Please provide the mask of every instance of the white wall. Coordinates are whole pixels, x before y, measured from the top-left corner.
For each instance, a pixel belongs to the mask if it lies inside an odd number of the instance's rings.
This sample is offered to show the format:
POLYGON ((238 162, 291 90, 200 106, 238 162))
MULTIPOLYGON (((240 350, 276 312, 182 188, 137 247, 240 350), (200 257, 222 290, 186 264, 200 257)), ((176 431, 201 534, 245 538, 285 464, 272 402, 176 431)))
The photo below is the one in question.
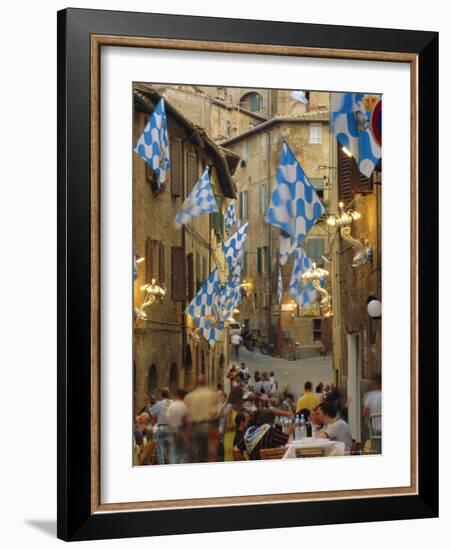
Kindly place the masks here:
MULTIPOLYGON (((0 405, 2 444, 0 476, 1 540, 5 548, 31 547, 35 550, 49 549, 61 543, 54 538, 56 509, 56 160, 56 10, 66 7, 65 3, 54 0, 38 3, 25 0, 17 3, 7 2, 2 6, 0 114, 0 227, 2 259, 0 298, 2 312, 0 405), (25 439, 18 435, 20 430, 27 435, 25 439)), ((298 21, 306 22, 434 30, 441 30, 441 97, 449 91, 450 35, 443 1, 431 0, 427 3, 411 0, 406 10, 402 4, 384 0, 369 4, 354 0, 343 2, 323 0, 319 11, 314 3, 300 2, 279 4, 231 0, 221 3, 204 0, 188 5, 184 0, 167 0, 162 3, 108 0, 94 2, 78 1, 75 6, 82 7, 232 17, 298 21)), ((421 549, 432 540, 449 537, 445 526, 450 518, 448 468, 441 470, 441 519, 378 524, 314 527, 240 533, 238 540, 230 533, 185 536, 182 542, 179 537, 164 537, 150 541, 153 548, 204 547, 228 548, 239 541, 239 545, 253 547, 260 544, 288 547, 327 545, 342 547, 364 546, 367 550, 393 546, 397 542, 412 550, 421 549)), ((441 115, 441 151, 449 151, 448 109, 442 100, 441 115)), ((98 542, 110 548, 143 547, 149 540, 98 542)), ((443 432, 440 464, 448 463, 449 437, 443 432)), ((448 177, 443 178, 441 204, 450 204, 448 177)), ((449 386, 448 368, 442 368, 441 389, 449 386)), ((449 321, 443 319, 441 333, 445 334, 449 321)), ((446 258, 442 263, 442 273, 450 266, 446 258)), ((85 543, 84 548, 94 547, 92 543, 85 543)), ((447 243, 440 239, 443 250, 447 243)))

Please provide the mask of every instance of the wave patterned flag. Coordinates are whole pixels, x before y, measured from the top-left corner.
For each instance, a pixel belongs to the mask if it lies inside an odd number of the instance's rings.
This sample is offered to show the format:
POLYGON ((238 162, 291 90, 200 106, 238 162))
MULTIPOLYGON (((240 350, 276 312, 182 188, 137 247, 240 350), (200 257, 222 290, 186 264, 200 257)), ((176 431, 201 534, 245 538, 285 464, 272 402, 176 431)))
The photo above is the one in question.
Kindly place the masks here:
POLYGON ((270 204, 266 216, 266 221, 270 224, 280 228, 283 235, 292 237, 295 241, 295 246, 299 246, 316 221, 325 213, 325 209, 320 199, 288 145, 284 141, 281 153, 280 165, 277 171, 277 185, 272 194, 270 204))
POLYGON ((238 261, 234 267, 230 269, 230 273, 227 281, 220 291, 219 303, 222 319, 225 320, 232 318, 234 309, 238 307, 242 300, 242 294, 240 284, 243 265, 242 261, 238 261))
POLYGON ((247 237, 248 221, 237 231, 232 235, 225 241, 223 242, 222 247, 227 263, 233 268, 236 264, 242 255, 244 250, 243 246, 247 237))
POLYGON ((219 299, 220 287, 218 269, 214 269, 209 276, 188 306, 186 311, 193 319, 196 325, 201 331, 203 335, 210 345, 214 346, 216 342, 220 339, 223 327, 223 323, 220 316, 219 299))
POLYGON ((282 302, 283 292, 283 283, 282 278, 281 269, 279 266, 278 283, 277 288, 277 292, 278 302, 280 303, 282 302))
POLYGON ((218 212, 218 207, 214 195, 209 176, 208 168, 206 168, 203 174, 196 183, 188 197, 185 200, 181 208, 177 210, 175 223, 178 228, 183 224, 189 223, 193 218, 206 213, 218 212))
POLYGON ((167 180, 170 163, 169 143, 164 98, 161 98, 150 117, 149 121, 137 141, 134 151, 146 161, 152 168, 157 177, 159 187, 161 188, 167 180))
POLYGON ((282 232, 279 238, 279 263, 281 266, 285 265, 289 257, 294 251, 297 247, 297 243, 295 238, 282 232))
POLYGON ((305 92, 300 90, 294 90, 291 92, 291 96, 294 100, 304 104, 308 104, 309 101, 307 97, 305 92))
POLYGON ((312 263, 310 259, 302 247, 298 247, 295 252, 294 261, 294 265, 288 289, 290 295, 300 307, 305 307, 314 305, 318 299, 318 293, 311 283, 302 278, 302 274, 311 267, 312 263))
POLYGON ((225 229, 229 232, 237 222, 236 221, 235 210, 235 206, 234 202, 231 202, 228 207, 225 215, 224 222, 225 229))
POLYGON ((354 158, 361 173, 369 178, 382 156, 381 122, 382 106, 381 96, 373 94, 339 93, 333 93, 331 101, 331 116, 332 130, 339 143, 349 151, 354 158))

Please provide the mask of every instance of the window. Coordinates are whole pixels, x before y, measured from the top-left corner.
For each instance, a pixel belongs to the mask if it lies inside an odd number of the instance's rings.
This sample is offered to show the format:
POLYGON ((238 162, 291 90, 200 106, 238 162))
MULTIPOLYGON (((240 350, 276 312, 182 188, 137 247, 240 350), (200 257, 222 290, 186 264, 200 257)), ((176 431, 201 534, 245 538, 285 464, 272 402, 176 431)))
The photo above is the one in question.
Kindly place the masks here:
POLYGON ((196 287, 196 291, 198 291, 202 285, 201 270, 201 262, 200 255, 197 251, 196 253, 195 260, 195 267, 196 287))
POLYGON ((321 144, 322 142, 322 125, 320 124, 311 124, 310 126, 309 141, 310 144, 321 144))
POLYGON ((145 254, 146 268, 146 282, 151 284, 152 279, 156 278, 157 274, 156 269, 156 253, 157 241, 149 237, 146 240, 146 250, 145 254))
POLYGON ((165 280, 165 249, 164 245, 161 241, 159 244, 159 282, 164 284, 165 280))
POLYGON ((243 108, 248 110, 252 112, 257 112, 262 110, 263 106, 263 99, 261 95, 255 92, 251 92, 246 94, 241 98, 240 105, 243 108))
POLYGON ((171 253, 172 265, 171 281, 172 299, 174 301, 185 301, 185 265, 184 248, 182 247, 176 246, 172 248, 171 253))
POLYGON ((188 152, 187 155, 186 168, 187 166, 186 185, 186 195, 188 195, 191 191, 197 181, 198 177, 197 170, 197 159, 195 153, 188 152))
POLYGON ((217 204, 218 210, 217 212, 210 213, 210 229, 214 230, 217 239, 220 241, 223 239, 224 230, 223 229, 224 225, 223 204, 223 196, 215 193, 215 199, 217 204))
POLYGON ((319 198, 323 199, 324 195, 324 182, 323 178, 310 178, 310 181, 316 192, 319 197, 319 198))
POLYGON ((305 246, 308 255, 312 262, 314 262, 319 266, 323 266, 324 262, 322 257, 325 253, 325 239, 321 238, 309 238, 305 246))
POLYGON ((261 215, 265 215, 267 208, 267 184, 264 183, 259 186, 259 212, 261 215))
POLYGON ((171 195, 174 197, 180 197, 182 194, 182 183, 183 179, 182 158, 182 141, 180 138, 176 138, 172 137, 170 141, 170 160, 171 164, 170 168, 171 174, 170 178, 171 186, 171 195))
POLYGON ((244 251, 242 259, 242 266, 241 277, 244 278, 247 276, 248 264, 247 253, 248 252, 244 251))
POLYGON ((338 146, 338 188, 339 200, 345 202, 349 201, 353 198, 354 194, 359 192, 363 193, 372 191, 373 183, 373 178, 368 178, 360 172, 354 159, 343 152, 342 148, 338 146))
POLYGON ((316 342, 320 342, 322 337, 322 324, 321 326, 322 320, 320 319, 313 319, 313 341, 316 342))
POLYGON ((243 221, 247 220, 248 216, 248 191, 241 191, 239 194, 239 217, 241 221, 243 221))
POLYGON ((229 118, 226 122, 226 133, 228 137, 231 137, 232 129, 231 119, 230 121, 229 118))
POLYGON ((194 256, 192 252, 187 255, 187 288, 188 296, 187 296, 189 303, 193 299, 194 295, 194 281, 195 283, 194 274, 194 256))
POLYGON ((205 281, 207 277, 207 262, 206 257, 202 257, 202 280, 205 281))
POLYGON ((269 250, 268 245, 263 247, 258 247, 257 252, 257 272, 260 274, 269 273, 270 269, 270 265, 269 250))

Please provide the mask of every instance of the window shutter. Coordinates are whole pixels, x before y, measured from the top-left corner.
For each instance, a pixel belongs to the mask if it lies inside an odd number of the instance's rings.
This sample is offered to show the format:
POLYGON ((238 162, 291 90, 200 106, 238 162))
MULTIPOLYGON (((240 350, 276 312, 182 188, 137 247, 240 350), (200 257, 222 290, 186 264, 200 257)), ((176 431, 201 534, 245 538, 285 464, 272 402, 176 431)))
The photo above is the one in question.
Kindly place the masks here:
POLYGON ((243 256, 243 265, 241 273, 241 277, 246 277, 247 275, 247 267, 248 269, 247 262, 247 252, 244 251, 243 256))
POLYGON ((258 273, 262 273, 262 257, 263 249, 260 247, 258 247, 257 252, 257 271, 258 273))
POLYGON ((264 183, 260 185, 259 190, 259 204, 260 214, 264 215, 266 210, 266 199, 267 187, 264 183))
POLYGON ((159 248, 159 282, 164 284, 165 280, 165 249, 164 244, 160 241, 159 248))
POLYGON ((196 253, 195 262, 195 268, 196 286, 196 290, 198 291, 202 283, 200 268, 200 255, 197 251, 196 253))
POLYGON ((192 300, 194 296, 194 257, 193 253, 189 253, 187 257, 187 283, 188 301, 192 300))
POLYGON ((155 265, 155 259, 154 255, 155 247, 155 241, 149 237, 146 240, 146 250, 145 254, 146 262, 146 283, 150 283, 153 278, 156 278, 155 265))
POLYGON ((223 237, 223 229, 224 217, 222 209, 223 203, 223 196, 221 195, 215 194, 215 198, 218 208, 218 212, 214 212, 210 214, 210 229, 213 229, 217 239, 220 241, 223 237))
POLYGON ((170 145, 171 161, 171 195, 174 197, 180 197, 182 194, 182 177, 183 173, 182 164, 182 141, 180 138, 176 138, 172 137, 170 145))
POLYGON ((185 301, 185 264, 184 251, 183 247, 176 246, 171 248, 172 264, 172 275, 171 279, 172 295, 172 301, 185 301))
POLYGON ((353 165, 354 161, 353 158, 349 157, 342 151, 341 147, 338 147, 338 182, 339 200, 346 202, 353 198, 354 188, 354 174, 353 165))
POLYGON ((186 195, 188 195, 192 190, 198 178, 197 175, 197 163, 196 154, 188 152, 187 155, 187 184, 186 195))
POLYGON ((357 191, 363 193, 372 191, 373 179, 373 175, 369 178, 368 178, 363 174, 361 173, 355 163, 355 169, 356 189, 357 191))

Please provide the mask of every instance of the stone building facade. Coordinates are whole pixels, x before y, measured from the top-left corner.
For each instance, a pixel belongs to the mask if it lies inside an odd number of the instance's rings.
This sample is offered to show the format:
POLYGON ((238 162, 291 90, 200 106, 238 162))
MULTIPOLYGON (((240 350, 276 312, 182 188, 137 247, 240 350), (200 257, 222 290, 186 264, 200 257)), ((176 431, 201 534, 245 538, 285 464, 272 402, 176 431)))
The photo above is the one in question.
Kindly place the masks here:
MULTIPOLYGON (((148 321, 135 318, 134 335, 134 397, 135 411, 143 406, 146 394, 158 399, 161 387, 169 387, 173 393, 179 387, 190 388, 200 373, 204 375, 209 385, 214 386, 222 377, 222 372, 228 360, 228 343, 225 336, 211 349, 194 325, 192 319, 183 312, 203 281, 217 265, 223 270, 225 261, 219 245, 221 239, 220 225, 226 206, 226 201, 235 197, 235 190, 231 175, 237 165, 238 157, 215 144, 203 130, 196 127, 166 100, 171 159, 170 179, 162 191, 157 193, 151 168, 137 155, 133 153, 133 240, 136 255, 146 260, 137 264, 137 278, 134 285, 134 305, 139 308, 143 299, 142 286, 154 278, 158 284, 166 286, 167 292, 164 301, 150 305, 146 310, 148 321), (210 177, 220 211, 214 222, 206 215, 194 220, 189 229, 177 229, 174 222, 177 211, 207 165, 210 170, 210 177)), ((151 87, 137 84, 134 88, 134 108, 133 143, 137 140, 161 95, 151 87)))
POLYGON ((381 374, 381 352, 382 320, 369 317, 367 309, 368 301, 373 297, 381 301, 381 243, 381 172, 375 171, 370 179, 360 174, 353 159, 348 157, 336 143, 335 150, 338 172, 337 200, 361 214, 361 218, 351 223, 351 237, 372 247, 371 262, 352 268, 353 259, 357 251, 337 231, 331 256, 334 269, 332 284, 334 318, 333 319, 333 362, 336 374, 336 380, 348 402, 349 418, 353 437, 360 442, 367 438, 367 428, 361 418, 361 409, 362 399, 375 375, 381 374))
MULTIPOLYGON (((299 309, 287 291, 293 267, 293 257, 281 268, 284 292, 281 309, 277 301, 276 290, 278 279, 279 231, 265 221, 264 216, 270 201, 271 194, 276 185, 276 174, 283 140, 287 141, 326 206, 330 204, 330 192, 333 174, 330 175, 330 154, 329 111, 324 109, 311 111, 301 104, 302 112, 294 116, 278 115, 222 144, 238 154, 241 160, 234 176, 238 193, 237 213, 241 224, 249 221, 248 237, 246 242, 244 299, 239 309, 238 320, 249 328, 255 334, 273 344, 278 355, 287 358, 293 358, 296 342, 302 346, 302 356, 320 353, 322 349, 317 344, 322 341, 324 351, 331 351, 331 321, 320 318, 318 306, 307 312, 299 309)), ((325 223, 317 223, 302 244, 311 259, 319 265, 323 264, 329 250, 330 229, 325 223)), ((310 102, 327 102, 329 96, 317 98, 311 92, 310 102)), ((286 94, 282 108, 288 108, 290 95, 286 94)), ((283 94, 279 90, 278 99, 283 99, 283 94)))
POLYGON ((220 88, 212 88, 184 85, 183 86, 158 84, 154 87, 176 108, 182 112, 185 117, 195 125, 202 128, 215 142, 219 143, 242 133, 268 119, 259 112, 253 112, 237 103, 230 101, 225 101, 220 88))

